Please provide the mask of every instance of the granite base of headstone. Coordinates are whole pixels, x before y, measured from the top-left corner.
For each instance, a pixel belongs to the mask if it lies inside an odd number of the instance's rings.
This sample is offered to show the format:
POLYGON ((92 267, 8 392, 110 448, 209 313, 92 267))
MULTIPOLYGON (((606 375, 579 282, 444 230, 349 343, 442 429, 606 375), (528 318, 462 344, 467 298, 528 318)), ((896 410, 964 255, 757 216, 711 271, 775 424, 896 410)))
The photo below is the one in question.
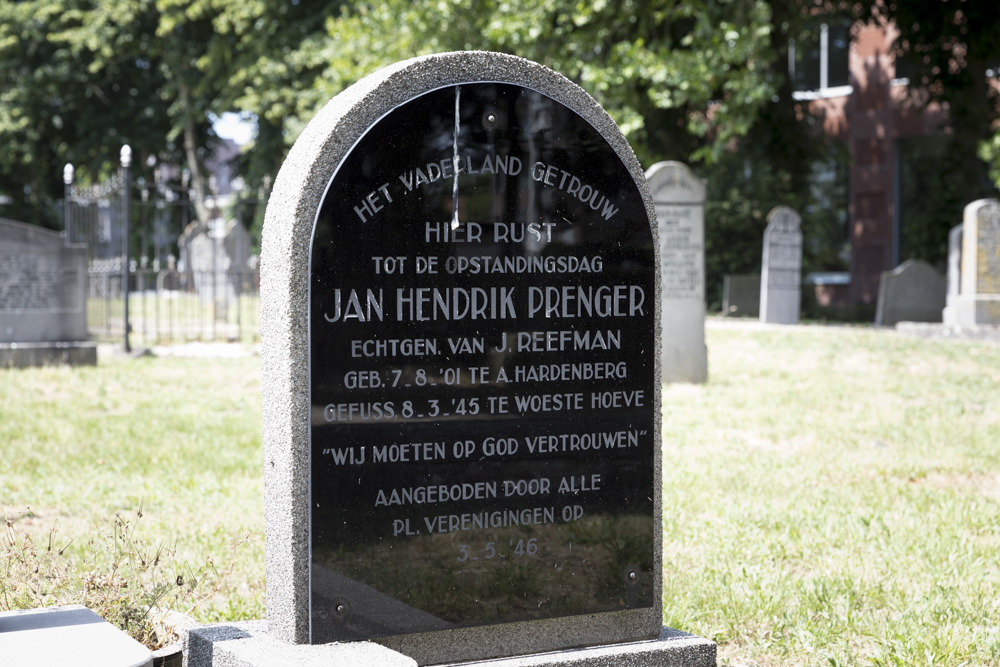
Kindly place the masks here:
POLYGON ((722 315, 726 317, 750 317, 755 318, 759 317, 760 310, 761 278, 760 274, 730 274, 724 276, 723 287, 722 315))
POLYGON ((951 229, 948 236, 948 251, 945 305, 942 312, 942 321, 945 325, 952 326, 959 324, 957 302, 960 293, 961 277, 961 265, 963 226, 960 222, 951 229))
POLYGON ((875 322, 875 326, 893 326, 902 321, 923 322, 941 322, 945 301, 946 284, 944 279, 931 265, 919 260, 908 260, 892 271, 886 271, 881 274, 875 322))
POLYGON ((958 297, 954 300, 957 324, 964 326, 1000 325, 1000 201, 989 199, 974 202, 966 206, 963 219, 961 265, 961 274, 958 297))
POLYGON ((972 341, 996 344, 1000 344, 1000 325, 985 325, 967 326, 938 323, 904 322, 897 323, 894 330, 897 334, 916 337, 942 340, 961 341, 972 341))
POLYGON ((60 234, 36 226, 0 219, 0 368, 37 366, 55 364, 92 365, 98 360, 96 344, 87 340, 86 303, 86 247, 81 245, 66 245, 60 234))
POLYGON ((704 213, 706 190, 705 182, 682 163, 666 161, 655 164, 645 174, 654 201, 659 232, 661 271, 662 377, 665 382, 705 383, 708 373, 707 350, 705 339, 704 213))
MULTIPOLYGON (((322 645, 291 645, 276 639, 267 629, 267 621, 248 621, 235 623, 207 625, 185 631, 183 641, 184 667, 328 667, 332 665, 350 665, 354 667, 416 667, 417 661, 396 651, 372 642, 337 643, 322 645)), ((456 667, 603 667, 622 665, 629 667, 711 667, 716 665, 717 649, 714 643, 699 637, 663 627, 658 637, 647 641, 616 645, 592 646, 539 654, 450 664, 456 667)))
POLYGON ((801 218, 797 212, 787 206, 778 206, 767 215, 768 224, 764 233, 760 295, 760 321, 765 323, 784 324, 798 324, 800 315, 802 247, 801 218))
MULTIPOLYGON (((594 100, 570 80, 535 63, 501 53, 463 52, 414 58, 372 74, 337 96, 311 121, 288 154, 269 200, 262 241, 261 312, 264 433, 267 624, 231 627, 228 642, 265 642, 222 664, 289 665, 291 659, 362 664, 364 651, 378 651, 371 664, 662 664, 715 665, 714 644, 662 629, 662 460, 659 249, 653 204, 642 169, 619 129, 594 100)), ((191 632, 192 657, 203 638, 191 632)))

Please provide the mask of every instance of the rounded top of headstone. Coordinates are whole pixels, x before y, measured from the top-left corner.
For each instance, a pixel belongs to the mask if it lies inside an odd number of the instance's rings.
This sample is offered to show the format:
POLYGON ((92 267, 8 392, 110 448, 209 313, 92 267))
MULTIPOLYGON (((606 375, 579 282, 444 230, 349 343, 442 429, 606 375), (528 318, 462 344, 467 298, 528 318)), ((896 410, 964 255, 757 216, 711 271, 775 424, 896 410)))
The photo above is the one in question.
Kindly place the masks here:
POLYGON ((931 265, 921 260, 913 259, 905 261, 901 264, 891 271, 892 275, 897 276, 905 274, 932 276, 939 280, 943 280, 939 272, 931 265))
POLYGON ((336 169, 358 140, 382 117, 415 97, 440 88, 467 83, 490 82, 520 85, 546 95, 577 113, 596 129, 620 157, 642 193, 650 219, 653 215, 652 201, 649 197, 643 170, 627 141, 614 121, 588 93, 564 76, 540 64, 508 54, 479 51, 461 51, 421 56, 394 64, 365 77, 338 94, 312 119, 291 149, 278 174, 269 202, 266 224, 287 228, 293 219, 307 218, 311 221, 336 169))
POLYGON ((995 199, 982 199, 969 203, 964 210, 964 219, 967 220, 979 218, 986 220, 996 219, 1000 218, 1000 203, 995 199))
POLYGON ((800 233, 801 217, 793 208, 785 206, 779 206, 774 208, 768 213, 767 220, 768 221, 767 230, 790 233, 800 233))
POLYGON ((706 185, 705 180, 700 178, 684 163, 677 161, 661 161, 650 167, 645 174, 654 201, 669 200, 678 200, 688 203, 703 203, 706 195, 706 185))

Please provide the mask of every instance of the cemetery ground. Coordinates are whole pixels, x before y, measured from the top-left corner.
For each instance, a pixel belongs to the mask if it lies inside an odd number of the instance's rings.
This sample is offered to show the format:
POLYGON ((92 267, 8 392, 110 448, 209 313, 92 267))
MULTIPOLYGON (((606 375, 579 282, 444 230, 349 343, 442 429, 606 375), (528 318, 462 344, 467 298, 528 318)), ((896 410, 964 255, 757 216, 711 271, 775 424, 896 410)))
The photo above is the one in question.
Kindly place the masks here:
MULTIPOLYGON (((774 327, 712 319, 707 330, 710 369, 708 385, 669 384, 663 391, 664 467, 664 624, 718 641, 720 665, 1000 665, 1000 359, 1000 344, 910 338, 866 327, 774 327)), ((11 583, 57 589, 44 575, 56 571, 66 577, 65 592, 82 583, 99 560, 104 572, 124 548, 114 518, 119 513, 134 537, 164 552, 156 574, 169 587, 196 590, 178 602, 179 611, 217 589, 191 612, 202 621, 264 617, 260 359, 110 356, 94 368, 50 368, 0 372, 0 508, 10 524, 0 548, 0 608, 12 598, 11 583), (30 535, 41 559, 56 561, 56 569, 18 574, 10 539, 30 535)))

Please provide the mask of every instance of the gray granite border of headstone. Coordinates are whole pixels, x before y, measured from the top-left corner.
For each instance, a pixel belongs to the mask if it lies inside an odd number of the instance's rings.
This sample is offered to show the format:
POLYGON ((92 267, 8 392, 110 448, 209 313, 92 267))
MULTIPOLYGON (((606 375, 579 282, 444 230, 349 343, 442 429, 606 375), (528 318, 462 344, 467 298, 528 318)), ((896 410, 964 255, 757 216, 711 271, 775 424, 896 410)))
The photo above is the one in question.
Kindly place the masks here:
MULTIPOLYGON (((290 650, 288 645, 275 639, 267 633, 265 621, 248 621, 235 623, 206 625, 186 630, 184 634, 184 667, 308 667, 326 667, 330 665, 350 664, 355 667, 414 667, 417 663, 413 659, 372 642, 357 642, 334 644, 297 646, 290 650)), ((716 645, 700 637, 669 629, 663 629, 656 638, 619 645, 604 645, 508 658, 462 663, 463 667, 607 667, 708 667, 716 665, 716 645)))
MULTIPOLYGON (((592 97, 565 77, 531 61, 504 54, 472 51, 430 55, 398 63, 366 77, 331 100, 308 125, 290 151, 276 179, 265 217, 261 265, 261 322, 263 379, 267 611, 270 634, 284 641, 303 644, 309 638, 308 505, 309 459, 308 275, 310 242, 317 210, 336 169, 362 135, 384 115, 418 95, 446 86, 483 81, 505 82, 537 90, 575 111, 592 125, 617 152, 641 191, 651 227, 657 264, 659 258, 655 212, 641 166, 616 124, 592 97)), ((621 642, 659 635, 662 611, 658 608, 630 610, 388 638, 379 643, 419 656, 421 662, 477 658, 514 652, 525 653, 559 649, 566 646, 621 642)), ((662 515, 660 384, 657 380, 654 390, 654 518, 662 515)), ((662 522, 655 520, 654 600, 662 599, 662 522)), ((655 319, 654 379, 660 377, 659 341, 660 326, 658 313, 655 319)), ((656 271, 656 304, 659 300, 660 277, 656 271)))

